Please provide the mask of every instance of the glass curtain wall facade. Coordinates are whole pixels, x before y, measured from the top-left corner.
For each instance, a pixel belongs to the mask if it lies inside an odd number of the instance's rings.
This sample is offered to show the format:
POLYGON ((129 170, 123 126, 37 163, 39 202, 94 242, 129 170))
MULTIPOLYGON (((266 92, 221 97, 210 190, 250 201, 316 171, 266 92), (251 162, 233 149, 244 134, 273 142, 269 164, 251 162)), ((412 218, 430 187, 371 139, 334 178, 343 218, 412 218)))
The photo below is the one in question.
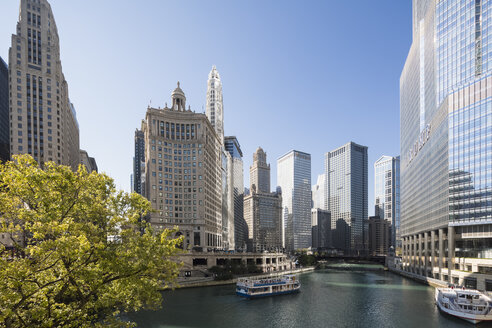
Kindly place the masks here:
POLYGON ((287 251, 293 251, 297 249, 307 248, 311 246, 311 167, 311 158, 310 154, 293 150, 278 159, 277 164, 277 184, 281 188, 283 213, 284 231, 283 243, 287 251))
POLYGON ((327 180, 325 187, 325 201, 331 214, 332 225, 331 225, 333 246, 347 254, 359 254, 365 251, 366 246, 364 240, 364 222, 367 218, 368 204, 368 176, 367 147, 359 145, 353 142, 349 142, 343 146, 325 154, 325 173, 327 180))
POLYGON ((325 174, 322 174, 317 176, 317 184, 312 186, 312 208, 315 209, 321 209, 326 210, 325 203, 325 192, 326 188, 325 187, 326 179, 325 174))
POLYGON ((463 284, 472 278, 478 289, 486 289, 485 280, 492 278, 485 269, 492 264, 492 165, 492 5, 492 1, 482 0, 415 0, 413 4, 413 41, 400 79, 401 153, 401 233, 403 240, 403 261, 405 270, 449 282, 463 284))
POLYGON ((244 188, 244 182, 243 159, 242 161, 243 154, 239 143, 236 137, 232 136, 226 136, 224 142, 225 148, 230 154, 232 158, 232 179, 234 216, 234 241, 236 250, 245 250, 247 239, 247 229, 243 214, 244 188))
POLYGON ((375 178, 374 182, 375 208, 375 215, 388 221, 391 225, 391 231, 390 246, 397 248, 401 248, 400 235, 400 182, 400 157, 382 156, 374 165, 375 178))

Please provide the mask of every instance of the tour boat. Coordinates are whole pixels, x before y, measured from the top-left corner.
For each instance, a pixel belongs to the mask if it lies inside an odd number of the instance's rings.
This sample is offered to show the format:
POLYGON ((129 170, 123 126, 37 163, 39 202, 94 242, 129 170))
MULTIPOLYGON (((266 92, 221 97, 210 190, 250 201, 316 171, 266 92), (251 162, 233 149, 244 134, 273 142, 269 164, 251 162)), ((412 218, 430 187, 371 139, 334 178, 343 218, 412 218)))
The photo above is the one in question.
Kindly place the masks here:
POLYGON ((286 276, 259 279, 247 278, 239 278, 236 285, 236 295, 249 298, 257 298, 261 297, 285 294, 294 293, 300 291, 300 281, 293 275, 284 275, 286 276))
POLYGON ((476 324, 482 321, 492 321, 492 301, 490 297, 479 291, 471 289, 460 288, 456 288, 435 288, 435 298, 438 308, 443 312, 458 317, 474 324, 476 324))

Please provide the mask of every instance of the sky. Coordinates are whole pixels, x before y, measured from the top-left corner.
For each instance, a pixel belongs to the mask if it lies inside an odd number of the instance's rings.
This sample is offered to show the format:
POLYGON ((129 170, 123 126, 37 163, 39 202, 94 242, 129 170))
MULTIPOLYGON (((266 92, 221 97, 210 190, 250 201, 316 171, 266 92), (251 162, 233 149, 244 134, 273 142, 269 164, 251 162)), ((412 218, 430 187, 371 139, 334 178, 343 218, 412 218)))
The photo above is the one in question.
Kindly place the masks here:
MULTIPOLYGON (((399 79, 411 42, 411 0, 341 1, 334 0, 284 1, 262 0, 237 1, 221 0, 143 0, 139 1, 101 0, 72 1, 50 0, 59 33, 63 72, 68 83, 70 99, 74 103, 80 128, 80 146, 96 159, 99 170, 113 177, 118 188, 130 191, 130 177, 134 152, 134 132, 140 125, 149 104, 156 107, 171 103, 171 93, 179 80, 192 111, 205 112, 207 80, 212 65, 216 65, 223 84, 225 135, 236 135, 243 151, 245 186, 249 186, 249 169, 254 151, 260 146, 266 151, 271 168, 272 190, 276 185, 277 159, 292 149, 311 153, 312 185, 324 169, 324 154, 350 141, 368 146, 368 167, 369 215, 374 214, 374 162, 382 155, 396 156, 400 154, 399 79)), ((19 0, 0 0, 0 56, 8 63, 8 52, 18 17, 19 0)))

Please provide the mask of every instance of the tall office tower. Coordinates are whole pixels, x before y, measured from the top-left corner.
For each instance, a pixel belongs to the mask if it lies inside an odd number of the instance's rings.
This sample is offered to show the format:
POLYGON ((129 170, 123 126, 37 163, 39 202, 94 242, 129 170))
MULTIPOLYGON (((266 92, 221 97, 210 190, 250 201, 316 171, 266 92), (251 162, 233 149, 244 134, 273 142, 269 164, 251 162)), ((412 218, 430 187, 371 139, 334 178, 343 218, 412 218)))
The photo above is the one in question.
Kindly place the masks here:
POLYGON ((405 270, 449 282, 481 289, 492 290, 492 284, 486 284, 484 279, 492 279, 490 272, 492 248, 492 171, 491 162, 492 146, 490 140, 492 133, 491 123, 492 119, 492 0, 468 0, 462 1, 440 0, 413 0, 413 40, 400 78, 401 174, 401 235, 403 239, 403 262, 405 270))
POLYGON ((224 124, 223 107, 222 84, 219 73, 214 65, 210 73, 209 72, 207 87, 206 114, 212 125, 216 131, 222 144, 224 141, 224 124))
POLYGON ((316 185, 312 185, 312 208, 315 209, 326 209, 325 204, 325 189, 326 178, 325 174, 318 175, 318 176, 316 185))
POLYGON ((234 195, 232 181, 232 157, 229 152, 228 153, 222 144, 221 146, 221 156, 222 196, 222 248, 226 250, 233 250, 235 245, 234 238, 234 195))
POLYGON ((374 164, 375 177, 374 181, 375 215, 388 221, 391 225, 390 247, 401 248, 400 231, 400 157, 381 156, 374 164))
POLYGON ((144 134, 142 130, 136 129, 134 139, 134 146, 133 169, 133 191, 141 195, 145 196, 144 192, 145 188, 145 138, 144 134))
POLYGON ((332 246, 331 241, 331 212, 318 208, 314 208, 311 210, 312 228, 312 248, 321 250, 322 249, 327 249, 332 246))
MULTIPOLYGON (((267 250, 272 251, 279 251, 282 247, 282 197, 280 193, 260 190, 255 185, 269 185, 270 176, 268 168, 268 175, 261 174, 255 179, 251 179, 250 193, 244 197, 244 217, 247 228, 247 242, 249 251, 258 252, 267 250)), ((255 171, 258 167, 258 161, 262 161, 266 165, 266 153, 259 147, 253 156, 253 163, 250 168, 250 172, 255 171)))
POLYGON ((266 159, 266 154, 260 146, 256 151, 253 156, 253 163, 250 169, 250 186, 252 189, 254 185, 257 192, 262 192, 267 193, 271 192, 270 187, 270 164, 267 164, 266 159))
POLYGON ((326 203, 331 211, 332 228, 332 239, 334 247, 343 251, 347 254, 358 254, 365 250, 364 244, 364 220, 367 219, 368 207, 368 162, 367 147, 350 142, 332 151, 325 154, 325 172, 327 179, 325 195, 326 199, 326 203))
POLYGON ((0 162, 4 161, 8 161, 10 159, 9 124, 9 91, 8 66, 0 56, 0 162))
POLYGON ((244 189, 244 183, 243 160, 242 161, 243 154, 236 136, 226 136, 224 143, 225 149, 228 151, 232 158, 231 173, 232 181, 231 185, 232 187, 234 215, 234 242, 236 250, 242 250, 246 249, 246 244, 248 236, 248 232, 243 213, 244 189))
POLYGON ((235 244, 234 239, 234 219, 233 208, 234 198, 231 184, 232 180, 232 156, 224 149, 224 131, 223 108, 222 83, 218 71, 214 65, 209 74, 207 84, 206 107, 206 115, 216 132, 221 144, 222 170, 222 217, 223 247, 226 249, 233 249, 235 244))
POLYGON ((12 41, 9 53, 9 67, 11 98, 10 107, 10 135, 11 141, 10 150, 11 154, 27 153, 33 156, 38 162, 53 161, 59 164, 68 165, 76 169, 80 163, 79 154, 79 129, 75 113, 75 109, 71 103, 68 94, 68 85, 63 74, 60 58, 60 50, 59 39, 56 25, 50 5, 46 0, 33 1, 29 0, 21 0, 19 18, 17 25, 16 34, 12 35, 12 41))
POLYGON ((172 106, 159 109, 149 107, 142 125, 145 147, 145 195, 151 202, 152 208, 157 211, 150 214, 150 223, 158 230, 178 226, 179 230, 177 235, 184 235, 184 249, 206 250, 223 247, 222 222, 222 172, 221 153, 222 145, 214 129, 205 115, 193 112, 185 107, 186 103, 186 96, 179 86, 172 92, 172 106))
POLYGON ((293 251, 297 249, 309 248, 312 242, 311 229, 311 158, 310 154, 294 150, 292 150, 277 160, 277 181, 278 185, 281 189, 283 201, 283 211, 284 233, 283 242, 287 251, 293 251))

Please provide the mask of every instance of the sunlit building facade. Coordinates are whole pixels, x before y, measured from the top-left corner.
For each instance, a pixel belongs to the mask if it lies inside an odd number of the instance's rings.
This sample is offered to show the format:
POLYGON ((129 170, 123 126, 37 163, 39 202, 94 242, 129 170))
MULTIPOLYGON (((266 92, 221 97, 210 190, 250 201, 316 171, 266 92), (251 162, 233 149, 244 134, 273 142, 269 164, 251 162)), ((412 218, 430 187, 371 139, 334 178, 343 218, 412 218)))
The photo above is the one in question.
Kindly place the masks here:
POLYGON ((325 154, 325 173, 327 181, 325 187, 325 203, 328 209, 331 213, 331 218, 332 242, 334 247, 342 251, 346 254, 361 254, 366 251, 366 244, 364 240, 364 222, 367 218, 368 204, 368 162, 367 147, 351 142, 346 144, 332 151, 325 154))
POLYGON ((325 206, 326 178, 326 174, 322 174, 317 176, 317 184, 312 186, 312 208, 315 209, 321 209, 326 210, 328 206, 325 206))
POLYGON ((401 235, 403 239, 403 266, 405 270, 424 276, 475 288, 492 290, 492 284, 488 283, 492 278, 492 161, 492 1, 484 0, 453 1, 449 0, 414 0, 413 5, 413 41, 400 79, 401 155, 401 235))
POLYGON ((248 233, 243 214, 244 188, 244 178, 243 159, 242 161, 243 154, 239 142, 235 136, 226 136, 224 140, 224 144, 226 151, 228 151, 231 156, 231 177, 232 181, 231 184, 233 196, 234 237, 235 250, 246 250, 247 235, 248 233))
POLYGON ((172 92, 172 106, 161 108, 148 108, 141 129, 144 134, 145 156, 145 196, 149 199, 154 210, 150 215, 149 221, 157 231, 177 226, 179 230, 176 235, 184 236, 183 248, 189 250, 206 251, 224 248, 222 211, 223 179, 222 145, 214 129, 205 115, 193 112, 190 108, 186 109, 186 97, 178 82, 178 87, 172 92))
POLYGON ((387 221, 391 226, 390 246, 397 248, 401 248, 400 229, 400 157, 382 156, 374 163, 374 183, 375 215, 387 221))
POLYGON ((244 197, 244 218, 247 230, 247 238, 248 250, 253 252, 272 251, 280 251, 282 248, 282 195, 278 192, 271 192, 267 189, 263 188, 259 188, 256 186, 270 186, 270 166, 267 162, 266 154, 260 146, 253 155, 253 162, 250 168, 250 193, 244 197), (268 170, 258 170, 258 168, 268 168, 268 170), (257 172, 264 172, 259 174, 257 172))
POLYGON ((281 188, 284 231, 283 244, 287 251, 293 251, 297 249, 303 249, 311 247, 312 240, 311 229, 311 155, 297 150, 292 150, 277 160, 277 184, 281 188))
POLYGON ((79 129, 74 107, 69 98, 68 85, 63 73, 60 57, 60 42, 54 16, 49 3, 45 0, 33 1, 21 0, 19 15, 16 31, 11 38, 12 43, 9 52, 9 67, 11 99, 10 104, 10 155, 27 153, 40 163, 52 161, 58 164, 68 165, 76 170, 80 162, 79 135, 79 129))

